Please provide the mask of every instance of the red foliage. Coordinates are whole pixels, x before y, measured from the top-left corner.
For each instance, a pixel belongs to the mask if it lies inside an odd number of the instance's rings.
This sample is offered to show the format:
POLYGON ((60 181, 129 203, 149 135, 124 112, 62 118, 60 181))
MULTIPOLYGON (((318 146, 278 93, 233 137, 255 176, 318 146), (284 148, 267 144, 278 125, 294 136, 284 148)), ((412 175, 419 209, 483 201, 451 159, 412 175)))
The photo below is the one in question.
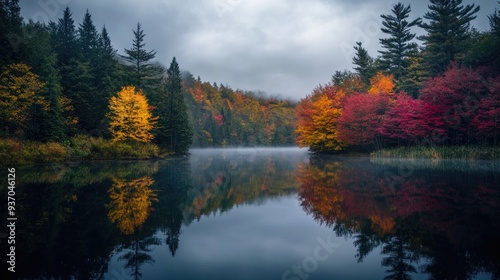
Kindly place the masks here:
POLYGON ((214 120, 218 123, 219 126, 222 126, 224 122, 224 119, 222 114, 218 113, 213 115, 214 120))
POLYGON ((397 97, 395 101, 391 105, 387 113, 381 128, 378 132, 382 135, 390 138, 410 141, 414 141, 418 137, 423 136, 425 132, 422 123, 422 101, 414 99, 402 91, 397 97))
POLYGON ((438 137, 453 144, 468 143, 472 140, 473 131, 472 130, 471 122, 475 115, 478 107, 479 101, 489 93, 488 83, 482 76, 480 71, 460 67, 453 63, 443 75, 429 80, 421 91, 423 104, 422 121, 422 125, 426 131, 426 135, 434 138, 438 137))
POLYGON ((374 143, 378 135, 378 131, 380 130, 385 112, 390 102, 389 96, 384 95, 355 94, 346 98, 343 112, 338 121, 339 131, 339 139, 350 144, 361 145, 368 145, 374 143))
POLYGON ((498 137, 500 133, 500 77, 496 77, 490 81, 491 86, 489 95, 481 100, 478 105, 478 109, 477 113, 472 122, 472 124, 477 130, 479 137, 484 137, 485 140, 492 139, 495 146, 498 142, 498 137))

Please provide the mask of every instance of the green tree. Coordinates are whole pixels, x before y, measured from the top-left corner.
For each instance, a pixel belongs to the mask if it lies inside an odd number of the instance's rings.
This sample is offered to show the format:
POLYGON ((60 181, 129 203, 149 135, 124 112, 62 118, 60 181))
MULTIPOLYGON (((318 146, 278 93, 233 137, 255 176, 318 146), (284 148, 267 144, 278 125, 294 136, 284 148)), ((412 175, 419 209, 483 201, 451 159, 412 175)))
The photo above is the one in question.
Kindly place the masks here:
POLYGON ((182 80, 178 64, 175 57, 174 57, 167 72, 167 77, 164 90, 162 96, 162 101, 157 106, 157 114, 159 117, 159 124, 155 134, 155 141, 161 146, 177 154, 187 154, 192 141, 193 133, 190 123, 186 105, 184 101, 184 95, 182 87, 182 80))
POLYGON ((380 15, 383 19, 381 31, 389 36, 388 37, 379 39, 381 45, 384 50, 379 52, 381 55, 381 61, 382 67, 392 73, 397 81, 406 74, 406 70, 409 65, 408 59, 412 53, 413 47, 411 40, 415 38, 415 34, 410 32, 410 28, 415 26, 421 23, 421 19, 418 18, 410 22, 407 21, 411 9, 410 5, 406 6, 401 3, 398 3, 392 7, 392 15, 380 15))
POLYGON ((354 68, 358 74, 365 85, 368 86, 370 82, 370 78, 374 76, 376 71, 374 64, 374 59, 368 54, 367 50, 363 47, 361 42, 356 42, 356 46, 354 48, 356 52, 353 58, 353 64, 356 65, 354 68))
POLYGON ((57 58, 50 45, 50 34, 43 24, 31 21, 23 27, 24 38, 27 50, 25 59, 27 64, 32 68, 32 72, 39 76, 40 81, 44 83, 44 87, 40 90, 40 94, 48 105, 48 110, 40 106, 35 106, 31 114, 31 118, 27 132, 27 138, 45 141, 54 141, 58 142, 66 139, 66 126, 64 122, 63 110, 61 102, 62 89, 60 85, 60 77, 57 68, 57 58))
POLYGON ((407 66, 405 70, 405 75, 401 77, 397 82, 397 86, 399 90, 403 90, 415 98, 417 98, 419 94, 419 91, 427 76, 427 72, 424 67, 423 62, 423 56, 418 47, 417 43, 411 43, 410 45, 412 49, 408 55, 406 62, 407 66))
POLYGON ((425 48, 425 64, 429 71, 431 76, 435 76, 444 72, 451 61, 463 59, 465 43, 470 26, 470 22, 477 17, 474 15, 480 10, 479 6, 475 6, 475 4, 463 6, 461 0, 430 0, 429 11, 423 16, 430 22, 425 22, 420 25, 428 33, 418 38, 424 42, 425 48))
POLYGON ((120 89, 121 81, 120 68, 116 56, 116 51, 113 47, 109 35, 105 26, 104 26, 99 36, 98 49, 97 55, 99 62, 94 70, 95 81, 97 88, 97 98, 94 107, 97 113, 97 115, 101 117, 100 122, 98 125, 98 132, 102 133, 104 128, 106 127, 105 120, 102 119, 107 109, 106 105, 114 92, 116 92, 120 89))
POLYGON ((141 27, 140 23, 137 24, 137 29, 133 31, 134 36, 132 49, 125 49, 125 55, 120 56, 129 64, 128 70, 129 82, 136 86, 137 88, 145 90, 146 93, 150 99, 153 98, 153 93, 148 91, 154 91, 160 83, 163 73, 162 68, 152 63, 151 60, 155 58, 156 50, 146 51, 144 40, 145 34, 141 27))
POLYGON ((19 0, 0 0, 0 69, 9 64, 22 62, 24 50, 24 44, 22 34, 22 23, 23 19, 20 14, 19 0))
POLYGON ((93 131, 98 127, 106 112, 106 107, 107 99, 102 97, 98 82, 99 82, 97 70, 101 62, 99 55, 99 47, 100 40, 98 32, 93 22, 88 9, 85 14, 82 22, 79 26, 77 39, 78 51, 76 58, 77 67, 74 78, 76 82, 75 89, 75 108, 80 119, 80 125, 85 131, 89 132, 93 131))
POLYGON ((62 88, 62 96, 66 98, 65 104, 69 106, 67 100, 72 104, 71 106, 72 110, 67 111, 67 119, 73 120, 72 125, 68 127, 68 134, 71 135, 78 133, 79 124, 79 120, 81 116, 81 106, 84 105, 79 102, 79 87, 81 84, 81 79, 78 79, 82 73, 82 69, 84 70, 83 77, 89 77, 88 70, 84 67, 81 69, 78 68, 83 66, 78 64, 76 59, 78 54, 77 33, 70 9, 68 7, 64 10, 63 17, 59 19, 57 24, 53 23, 48 24, 51 35, 52 46, 57 55, 57 64, 60 76, 60 84, 62 88))

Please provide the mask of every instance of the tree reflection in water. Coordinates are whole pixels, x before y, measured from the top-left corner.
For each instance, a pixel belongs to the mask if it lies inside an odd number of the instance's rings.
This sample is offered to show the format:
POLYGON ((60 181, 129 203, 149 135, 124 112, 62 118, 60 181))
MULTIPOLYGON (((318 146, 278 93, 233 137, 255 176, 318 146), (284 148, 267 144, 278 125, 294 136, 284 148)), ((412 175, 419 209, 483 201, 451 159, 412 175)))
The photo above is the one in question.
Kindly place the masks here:
POLYGON ((159 238, 149 236, 140 236, 140 230, 147 218, 151 209, 152 201, 158 201, 155 192, 149 188, 155 182, 150 176, 145 176, 140 178, 131 180, 119 179, 112 177, 112 185, 108 192, 110 198, 108 217, 111 222, 116 224, 122 233, 126 235, 134 234, 132 239, 127 245, 120 247, 119 252, 126 251, 119 259, 125 261, 124 268, 131 271, 130 275, 135 279, 140 279, 142 275, 139 268, 145 263, 154 264, 153 258, 147 253, 151 251, 150 246, 160 244, 159 238))
MULTIPOLYGON (((323 157, 313 157, 310 163, 301 165, 299 169, 299 199, 304 210, 320 223, 332 227, 338 236, 353 237, 357 252, 358 262, 362 262, 367 255, 379 246, 383 255, 382 265, 387 267, 385 279, 412 279, 412 274, 418 272, 429 274, 431 279, 473 279, 479 272, 490 271, 495 279, 500 277, 500 265, 498 254, 491 253, 499 248, 499 242, 496 237, 500 223, 499 194, 500 179, 497 172, 480 171, 460 172, 422 168, 414 169, 396 185, 390 185, 391 180, 387 178, 387 166, 375 165, 367 160, 334 159, 323 157)), ((391 173, 397 174, 397 167, 392 167, 391 173)))

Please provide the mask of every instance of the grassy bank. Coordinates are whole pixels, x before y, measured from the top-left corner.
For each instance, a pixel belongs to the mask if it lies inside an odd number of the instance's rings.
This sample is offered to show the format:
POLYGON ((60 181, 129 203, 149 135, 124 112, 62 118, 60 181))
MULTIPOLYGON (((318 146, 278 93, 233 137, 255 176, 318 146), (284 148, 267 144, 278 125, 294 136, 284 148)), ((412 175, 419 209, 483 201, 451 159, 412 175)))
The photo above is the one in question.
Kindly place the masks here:
POLYGON ((22 141, 11 139, 0 139, 0 157, 2 160, 2 164, 23 164, 90 160, 110 160, 121 159, 125 160, 136 159, 147 159, 164 157, 166 153, 161 151, 156 145, 149 143, 131 142, 113 142, 100 138, 95 138, 84 136, 76 136, 64 143, 44 143, 28 141, 22 141))
POLYGON ((472 160, 500 160, 500 147, 470 146, 443 146, 435 147, 413 146, 411 147, 402 147, 391 149, 385 149, 376 151, 371 153, 371 157, 376 158, 397 158, 420 159, 449 159, 472 160))

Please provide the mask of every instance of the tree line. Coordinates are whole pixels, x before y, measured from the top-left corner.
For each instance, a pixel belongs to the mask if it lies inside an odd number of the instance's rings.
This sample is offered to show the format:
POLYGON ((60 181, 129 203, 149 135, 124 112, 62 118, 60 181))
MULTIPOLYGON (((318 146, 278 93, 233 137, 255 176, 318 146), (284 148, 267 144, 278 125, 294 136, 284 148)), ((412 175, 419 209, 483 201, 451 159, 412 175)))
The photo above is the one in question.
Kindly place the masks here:
POLYGON ((24 141, 57 142, 65 145, 72 142, 73 137, 82 135, 107 139, 113 142, 150 142, 169 152, 180 154, 186 154, 190 146, 263 145, 293 143, 294 103, 270 98, 259 97, 252 92, 234 91, 228 86, 217 86, 194 79, 191 73, 181 71, 174 56, 168 69, 155 60, 156 51, 147 49, 145 43, 146 35, 139 22, 134 29, 132 45, 120 55, 112 45, 110 35, 105 26, 98 30, 88 9, 80 24, 75 23, 69 6, 65 9, 62 17, 55 22, 43 23, 23 20, 20 14, 19 0, 0 0, 0 7, 0 110, 0 138, 24 141))
POLYGON ((336 71, 330 83, 319 87, 300 101, 297 107, 297 141, 300 146, 307 146, 314 152, 330 152, 344 150, 355 147, 363 147, 369 150, 404 145, 470 145, 475 144, 498 145, 500 128, 500 62, 499 58, 500 40, 500 14, 497 10, 489 16, 490 27, 489 31, 479 31, 470 25, 480 8, 474 4, 464 6, 461 0, 430 0, 429 9, 422 18, 409 19, 412 6, 396 3, 391 10, 391 14, 381 15, 384 38, 378 39, 382 48, 376 58, 371 57, 360 41, 355 43, 354 71, 336 71), (421 27, 426 33, 418 38, 412 29, 421 27), (417 44, 416 39, 422 43, 417 44))

